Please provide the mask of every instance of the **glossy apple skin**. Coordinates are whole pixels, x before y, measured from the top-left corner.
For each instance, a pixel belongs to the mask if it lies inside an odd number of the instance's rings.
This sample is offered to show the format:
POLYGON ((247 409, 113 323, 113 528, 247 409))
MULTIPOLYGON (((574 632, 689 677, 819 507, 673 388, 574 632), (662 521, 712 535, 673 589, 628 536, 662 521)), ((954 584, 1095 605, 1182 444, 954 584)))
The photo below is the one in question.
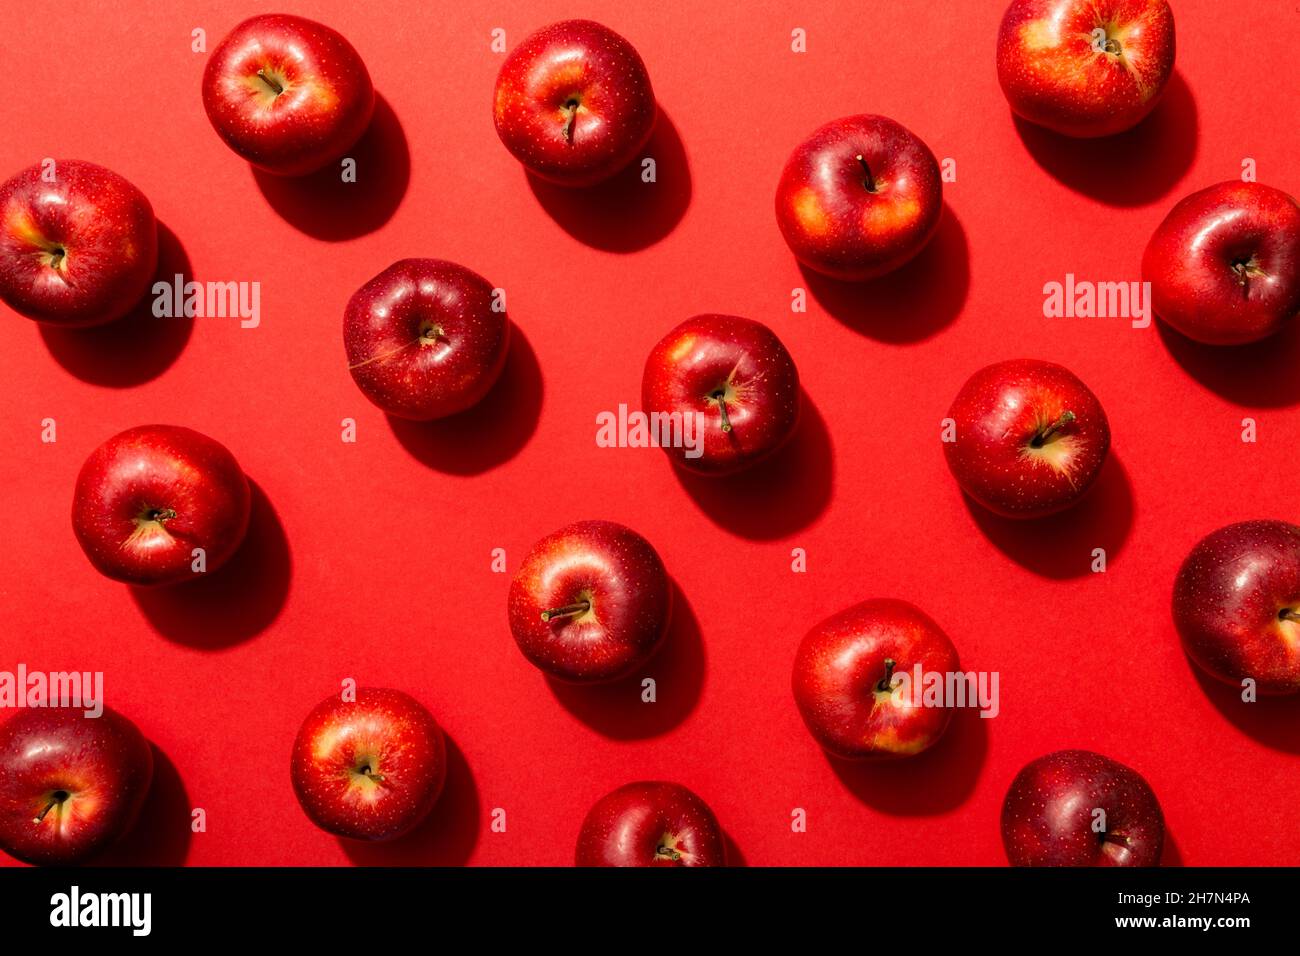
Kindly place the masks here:
POLYGON ((95 718, 85 716, 84 709, 61 707, 19 710, 0 726, 0 849, 19 860, 38 865, 82 863, 125 835, 137 821, 150 786, 154 760, 149 744, 131 721, 109 708, 95 718))
POLYGON ((1173 592, 1173 618, 1187 653, 1201 668, 1218 679, 1240 688, 1244 679, 1253 678, 1260 693, 1274 695, 1300 693, 1300 526, 1276 520, 1251 520, 1222 527, 1201 540, 1185 559, 1176 577, 1173 592))
POLYGON ((64 159, 55 163, 55 182, 43 182, 40 164, 26 168, 0 186, 0 299, 26 317, 52 325, 78 327, 102 324, 123 317, 146 294, 157 267, 157 226, 152 206, 140 190, 116 173, 94 163, 64 159))
POLYGON ((1227 181, 1194 193, 1177 203, 1151 237, 1142 260, 1143 281, 1150 282, 1154 310, 1161 319, 1186 336, 1202 343, 1219 345, 1255 342, 1279 332, 1300 313, 1300 205, 1286 192, 1258 183, 1227 181))
POLYGON ((274 175, 293 176, 308 174, 343 156, 365 132, 372 116, 375 97, 371 79, 359 54, 343 36, 329 27, 305 18, 282 14, 266 14, 247 19, 234 28, 211 53, 202 81, 202 103, 215 130, 233 151, 253 165, 274 175), (282 90, 278 93, 258 75, 260 71, 282 90))
POLYGON ((351 376, 367 398, 390 415, 413 420, 430 420, 455 414, 481 401, 498 378, 506 362, 509 340, 509 322, 505 310, 493 311, 493 287, 483 277, 456 263, 432 259, 402 259, 364 284, 350 299, 344 314, 344 340, 351 376))
POLYGON ((658 113, 649 75, 639 54, 626 39, 601 24, 586 19, 556 22, 530 35, 506 57, 495 84, 494 119, 499 138, 516 159, 537 176, 562 186, 588 186, 609 178, 627 166, 648 142, 658 113), (567 106, 576 103, 576 112, 567 106))
POLYGON ((1100 472, 1111 444, 1109 422, 1097 398, 1073 373, 1058 364, 1022 358, 993 364, 976 372, 960 390, 947 416, 955 422, 956 441, 943 443, 948 466, 963 491, 985 508, 1009 518, 1037 518, 1063 510, 1083 498, 1100 472))
POLYGON ((316 826, 336 836, 365 841, 382 841, 398 838, 416 827, 434 808, 445 782, 447 763, 445 736, 435 720, 419 702, 401 691, 377 688, 358 688, 354 702, 344 702, 340 695, 333 695, 316 706, 304 721, 294 742, 291 761, 292 787, 303 810, 316 826))
POLYGON ((910 699, 895 703, 891 690, 880 689, 890 669, 885 661, 894 660, 892 675, 911 674, 919 662, 924 673, 956 673, 961 669, 954 644, 931 618, 910 603, 893 599, 874 599, 860 603, 834 615, 812 628, 799 644, 793 670, 792 689, 801 717, 818 744, 831 755, 847 759, 908 757, 932 747, 944 733, 954 713, 954 707, 913 706, 910 699))
POLYGON ((652 348, 643 370, 642 403, 646 414, 704 415, 704 439, 700 458, 687 458, 683 448, 664 448, 674 464, 694 473, 711 476, 728 475, 749 467, 776 452, 793 434, 799 421, 800 391, 798 372, 790 355, 775 334, 761 323, 733 315, 703 314, 682 322, 652 348), (725 431, 718 393, 722 393, 730 429, 725 431))
POLYGON ((234 553, 246 534, 252 499, 248 480, 229 451, 215 440, 188 428, 168 425, 141 425, 118 434, 97 448, 87 459, 78 475, 73 498, 72 521, 77 540, 96 569, 114 580, 137 585, 164 585, 195 579, 193 548, 204 548, 207 574, 219 569, 234 553))
POLYGON ((873 278, 896 269, 920 253, 937 230, 943 206, 940 169, 932 152, 921 139, 892 119, 876 115, 857 115, 824 124, 793 151, 784 168, 777 189, 775 205, 777 221, 785 241, 799 261, 815 271, 837 279, 855 281, 873 278))
POLYGON ((1005 12, 997 38, 997 74, 1004 94, 1013 111, 1025 120, 1069 136, 1084 138, 1108 136, 1134 127, 1155 108, 1175 65, 1175 32, 1173 16, 1167 0, 1014 0, 1005 12), (1094 49, 1093 30, 1105 29, 1108 53, 1094 49))
POLYGON ((508 601, 509 627, 521 651, 532 664, 553 677, 573 683, 605 682, 626 676, 651 658, 665 636, 671 615, 672 591, 663 563, 651 544, 633 530, 611 521, 589 520, 568 525, 537 542, 524 559, 511 584, 508 601), (590 603, 588 612, 542 620, 542 612, 583 603, 590 603))
POLYGON ((583 822, 576 849, 576 865, 582 867, 713 867, 726 865, 725 841, 716 817, 704 801, 687 788, 674 783, 646 781, 626 784, 602 798, 590 810, 583 822))
POLYGON ((1158 802, 1148 782, 1135 771, 1105 756, 1085 750, 1064 750, 1032 760, 1016 776, 1004 801, 1001 818, 1002 840, 1012 866, 1151 867, 1159 865, 1164 839, 1164 818, 1158 802), (1105 811, 1105 833, 1093 832, 1094 810, 1105 811))

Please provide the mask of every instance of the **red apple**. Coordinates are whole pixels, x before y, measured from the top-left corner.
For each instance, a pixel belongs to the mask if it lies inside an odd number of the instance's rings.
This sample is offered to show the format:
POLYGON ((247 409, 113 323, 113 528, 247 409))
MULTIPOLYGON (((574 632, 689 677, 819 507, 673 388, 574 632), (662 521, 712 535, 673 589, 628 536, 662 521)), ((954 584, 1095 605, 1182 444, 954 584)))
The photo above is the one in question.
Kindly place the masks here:
POLYGON ((1173 15, 1166 0, 1118 0, 1100 3, 1095 0, 1013 0, 1003 18, 997 40, 997 73, 1003 91, 1013 111, 1026 120, 1072 137, 1095 137, 1111 135, 1132 128, 1154 109, 1175 65, 1175 35, 1173 15))
POLYGON ((205 69, 202 84, 203 105, 214 128, 231 149, 254 166, 276 175, 297 176, 312 172, 343 156, 360 138, 370 123, 375 97, 370 77, 360 55, 342 35, 329 27, 305 18, 282 14, 264 14, 247 19, 234 28, 213 51, 205 69))
POLYGON ((1161 319, 1188 337, 1207 344, 1238 344, 1256 341, 1277 333, 1300 312, 1300 206, 1289 194, 1257 182, 1227 181, 1192 194, 1178 202, 1156 230, 1146 248, 1142 264, 1143 280, 1150 282, 1154 310, 1161 319))
POLYGON ((291 761, 292 787, 306 815, 320 828, 335 835, 358 840, 378 841, 397 838, 413 829, 429 814, 440 796, 448 767, 444 734, 429 712, 409 695, 392 689, 358 688, 352 703, 335 694, 314 708, 303 723, 294 742, 291 761))
POLYGON ((940 172, 935 156, 922 140, 894 120, 878 115, 857 115, 836 120, 819 128, 791 153, 780 178, 775 205, 778 224, 788 246, 801 263, 818 272, 842 280, 865 280, 890 272, 916 256, 937 231, 943 205, 940 172))
POLYGON ((504 309, 495 309, 493 288, 483 277, 455 263, 432 259, 402 259, 364 284, 351 298, 344 314, 344 342, 352 377, 367 398, 390 415, 413 420, 438 419, 464 410, 482 400, 500 375, 507 357, 510 325, 504 309))
POLYGON ((154 767, 151 747, 132 722, 107 707, 98 717, 87 717, 84 710, 73 707, 22 709, 0 726, 0 849, 20 860, 35 864, 76 864, 88 859, 127 833, 136 822, 148 792, 154 767))
POLYGON ((601 682, 626 676, 650 658, 665 636, 671 612, 671 588, 663 563, 651 544, 631 529, 610 521, 588 520, 569 525, 543 538, 528 552, 512 582, 508 602, 509 625, 515 639, 527 660, 549 675, 570 682, 601 682))
POLYGON ((922 674, 954 674, 960 671, 957 652, 946 634, 923 611, 902 600, 876 599, 859 603, 819 623, 801 641, 795 659, 792 684, 794 697, 803 720, 820 746, 832 755, 845 758, 901 757, 914 755, 931 747, 944 733, 956 708, 951 700, 938 707, 921 704, 921 687, 905 693, 900 674, 912 679, 919 664, 922 674))
POLYGON ((726 866, 725 844, 721 829, 712 811, 696 794, 681 785, 665 782, 637 782, 624 785, 598 801, 584 819, 577 844, 576 865, 581 867, 726 866))
POLYGON ((678 416, 684 438, 689 433, 697 444, 692 458, 692 448, 664 446, 672 461, 690 471, 707 475, 726 475, 746 468, 777 451, 794 433, 799 417, 800 388, 797 368, 783 344, 769 328, 755 321, 735 316, 707 314, 687 319, 657 343, 648 356, 643 372, 642 399, 646 414, 678 416), (695 422, 702 423, 702 435, 695 422))
POLYGON ((1033 518, 1055 513, 1077 502, 1088 491, 1102 468, 1111 442, 1108 420, 1097 398, 1072 372, 1057 364, 1024 358, 996 363, 976 372, 959 392, 947 416, 955 422, 955 440, 943 443, 948 466, 963 491, 982 506, 1009 518, 1033 518))
POLYGON ((569 20, 551 24, 529 36, 507 56, 495 83, 494 118, 499 138, 516 159, 534 174, 563 186, 587 186, 606 179, 627 166, 648 142, 656 120, 656 102, 645 65, 632 44, 604 25, 589 20, 569 20))
POLYGON ((1082 750, 1065 750, 1041 757, 1027 764, 1016 776, 1004 801, 1001 818, 1002 840, 1009 860, 1013 866, 1152 867, 1159 864, 1164 838, 1164 820, 1158 801, 1145 779, 1135 771, 1100 754, 1082 750))
POLYGON ((203 549, 203 571, 214 572, 232 556, 242 541, 249 522, 251 499, 249 483, 233 456, 224 446, 197 431, 172 425, 144 425, 119 433, 97 448, 86 460, 77 478, 72 507, 73 529, 81 546, 96 569, 114 580, 141 585, 171 584, 195 578, 196 549, 203 549))
POLYGON ((157 226, 152 208, 146 197, 126 179, 106 168, 85 161, 63 160, 48 168, 53 181, 45 181, 46 168, 39 164, 28 167, 0 186, 0 299, 27 318, 67 327, 99 325, 122 317, 144 296, 155 274, 157 259, 157 226))
POLYGON ((1241 687, 1243 679, 1253 679, 1262 694, 1288 694, 1300 692, 1300 526, 1276 520, 1251 520, 1222 527, 1201 540, 1184 561, 1174 582, 1173 617, 1187 654, 1204 670, 1220 680, 1241 687))

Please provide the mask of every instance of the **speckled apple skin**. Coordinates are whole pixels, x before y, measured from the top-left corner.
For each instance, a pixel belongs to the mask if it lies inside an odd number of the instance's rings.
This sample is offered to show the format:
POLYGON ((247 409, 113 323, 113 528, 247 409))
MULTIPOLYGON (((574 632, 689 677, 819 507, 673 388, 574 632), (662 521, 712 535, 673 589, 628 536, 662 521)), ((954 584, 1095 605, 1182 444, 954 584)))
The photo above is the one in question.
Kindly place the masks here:
POLYGON ((1164 839, 1164 818, 1159 804, 1147 781, 1135 771, 1107 757, 1086 750, 1065 750, 1041 757, 1027 764, 1015 777, 1004 802, 1001 817, 1002 840, 1012 866, 1151 867, 1159 865, 1164 839), (1092 831, 1096 808, 1105 812, 1105 833, 1092 831))
POLYGON ((712 476, 734 474, 770 456, 786 443, 796 430, 800 409, 799 375, 791 356, 774 333, 761 323, 733 315, 703 314, 682 322, 655 345, 647 358, 642 380, 642 403, 644 412, 704 416, 704 441, 700 458, 687 458, 685 448, 663 448, 674 464, 694 473, 712 476), (723 431, 720 404, 710 396, 718 389, 727 389, 726 407, 732 431, 723 431))
POLYGON ((499 138, 516 159, 536 175, 563 186, 588 186, 609 178, 627 166, 650 139, 658 110, 646 66, 632 44, 609 28, 589 20, 566 20, 549 25, 530 35, 506 57, 495 84, 494 119, 499 138), (579 103, 569 136, 564 132, 569 118, 564 106, 572 99, 579 103))
POLYGON ((689 789, 675 783, 648 781, 626 784, 598 801, 583 820, 576 849, 576 865, 582 867, 713 867, 726 865, 725 841, 716 817, 706 803, 689 789))
POLYGON ((1261 693, 1278 695, 1300 693, 1300 621, 1281 617, 1284 610, 1300 615, 1300 527, 1279 520, 1252 520, 1229 525, 1212 532, 1196 545, 1180 567, 1173 589, 1173 619, 1188 656, 1209 674, 1240 689, 1245 678, 1252 678, 1261 693))
POLYGON ((647 540, 629 528, 611 521, 589 520, 571 524, 543 538, 530 549, 512 581, 508 601, 509 627, 521 651, 532 664, 551 676, 564 681, 581 683, 611 681, 628 675, 652 656, 665 636, 671 616, 672 594, 668 577, 659 555, 647 540), (542 621, 542 611, 568 606, 585 599, 591 603, 590 613, 542 621))
POLYGON ((455 414, 479 403, 500 376, 507 357, 510 327, 506 310, 493 310, 493 286, 480 275, 458 264, 438 259, 401 259, 363 285, 351 298, 344 312, 344 343, 351 377, 370 401, 391 415, 412 420, 430 420, 455 414), (442 331, 434 340, 422 339, 421 328, 431 322, 442 331))
POLYGON ((214 48, 203 73, 202 96, 204 107, 215 130, 234 152, 258 168, 277 175, 296 176, 308 174, 341 157, 366 131, 373 113, 375 96, 370 76, 358 52, 338 31, 306 18, 282 14, 266 14, 242 21, 214 48), (272 71, 286 82, 282 94, 272 96, 257 77, 259 70, 272 71))
POLYGON ((136 726, 122 715, 106 707, 98 717, 85 717, 85 707, 20 709, 0 726, 0 849, 19 860, 38 865, 78 864, 94 856, 128 832, 138 819, 154 774, 152 750, 136 726), (67 793, 67 799, 38 818, 58 790, 67 793))
POLYGON ((1150 282, 1154 311, 1163 321, 1190 338, 1208 344, 1243 344, 1275 335, 1300 313, 1300 206, 1288 193, 1257 182, 1226 181, 1194 193, 1178 202, 1151 236, 1142 260, 1142 280, 1150 282), (1251 263, 1249 274, 1242 276, 1233 263, 1251 263))
POLYGON ((1155 108, 1174 68, 1176 43, 1173 15, 1166 0, 1013 0, 1005 12, 998 34, 996 60, 999 83, 1013 111, 1025 120, 1069 136, 1084 138, 1112 135, 1134 127, 1155 108), (1118 54, 1094 50, 1092 33, 1101 27, 1119 44, 1118 54))
POLYGON ((943 206, 940 170, 933 153, 919 137, 888 117, 867 114, 842 118, 823 125, 795 149, 787 161, 778 184, 775 203, 776 218, 785 241, 798 260, 815 271, 840 280, 862 281, 893 271, 917 255, 937 231, 943 206), (859 154, 870 168, 874 192, 869 189, 859 154))
POLYGON ((55 162, 55 182, 44 182, 41 164, 26 168, 0 186, 0 299, 16 311, 37 321, 68 327, 99 325, 123 317, 146 294, 157 267, 157 225, 149 200, 125 178, 99 165, 77 160, 59 160, 55 162), (62 249, 57 266, 50 263, 51 251, 62 249))
POLYGON ((115 580, 138 585, 161 585, 193 580, 198 576, 193 569, 193 548, 204 548, 207 574, 216 571, 236 552, 248 528, 251 505, 249 482, 232 454, 222 444, 192 429, 170 425, 143 425, 121 432, 102 444, 87 458, 77 478, 72 503, 72 525, 79 544, 97 570, 115 580), (140 524, 154 511, 173 510, 174 516, 140 524))
POLYGON ((958 655, 950 639, 930 617, 909 602, 893 599, 872 599, 853 606, 819 623, 803 638, 796 653, 792 681, 793 694, 802 719, 819 745, 831 755, 849 759, 907 757, 923 752, 940 740, 956 709, 949 706, 912 706, 910 700, 895 703, 891 695, 877 693, 878 683, 885 678, 887 658, 896 662, 892 674, 912 673, 919 662, 924 672, 953 673, 960 671, 958 655))
POLYGON ((1007 518, 1037 518, 1063 510, 1083 498, 1100 472, 1110 447, 1110 425, 1099 401, 1081 380, 1063 366, 1038 360, 1022 359, 995 363, 976 372, 961 389, 947 415, 955 422, 956 441, 942 443, 948 466, 963 491, 982 506, 1007 518), (1052 448, 1056 465, 1030 451, 1031 439, 1069 410, 1076 418, 1060 428, 1052 448))
POLYGON ((394 840, 413 829, 432 811, 442 791, 447 771, 446 742, 442 731, 428 711, 414 698, 394 689, 358 688, 354 702, 345 702, 340 695, 333 695, 316 706, 304 721, 294 742, 291 761, 292 786, 303 811, 318 827, 337 836, 364 841, 394 840), (381 784, 364 779, 356 771, 363 763, 371 767, 373 775, 384 778, 381 784))

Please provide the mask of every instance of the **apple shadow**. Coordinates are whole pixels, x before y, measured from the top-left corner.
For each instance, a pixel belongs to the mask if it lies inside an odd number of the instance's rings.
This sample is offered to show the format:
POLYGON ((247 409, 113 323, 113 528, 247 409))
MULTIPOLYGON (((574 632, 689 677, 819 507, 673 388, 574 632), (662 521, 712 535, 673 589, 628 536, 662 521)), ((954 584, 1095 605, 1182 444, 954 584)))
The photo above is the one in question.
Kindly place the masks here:
POLYGON ((1179 847, 1166 821, 1164 839, 1161 856, 1158 865, 1163 868, 1172 867, 1182 867, 1186 865, 1179 847))
POLYGON ((155 631, 170 641, 211 652, 235 645, 258 635, 275 621, 287 598, 293 566, 287 536, 274 508, 258 485, 250 480, 252 494, 250 524, 245 540, 225 565, 194 581, 171 586, 131 588, 132 597, 155 631))
POLYGON ((388 415, 389 425, 394 435, 407 452, 428 467, 444 473, 465 476, 478 475, 506 463, 521 451, 535 431, 541 413, 544 385, 539 362, 528 340, 517 325, 512 325, 508 355, 500 377, 483 400, 471 408, 447 418, 430 421, 415 421, 388 415))
POLYGON ((447 775, 442 794, 428 816, 409 833, 391 841, 369 842, 340 838, 338 842, 352 863, 359 866, 462 866, 468 861, 478 843, 480 830, 479 793, 470 767, 458 745, 447 736, 447 775))
POLYGON ((179 866, 184 864, 192 837, 192 807, 181 776, 173 763, 156 745, 150 744, 154 762, 153 779, 139 818, 128 834, 93 861, 94 866, 123 867, 162 866, 179 866))
POLYGON ((71 329, 41 324, 39 331, 50 354, 64 369, 83 381, 111 388, 128 388, 154 379, 168 369, 179 356, 191 336, 194 320, 186 316, 160 318, 153 315, 153 284, 158 281, 173 283, 176 275, 182 275, 184 283, 193 280, 193 269, 187 254, 176 233, 158 221, 158 262, 154 280, 139 303, 125 317, 105 325, 81 329, 71 329))
POLYGON ((652 245, 669 235, 688 210, 692 194, 692 183, 686 151, 675 126, 661 106, 652 136, 641 154, 610 180, 587 187, 563 187, 526 172, 529 185, 539 203, 557 224, 574 238, 593 248, 619 253, 633 252, 652 245), (655 159, 655 182, 642 182, 642 161, 645 157, 655 159))
POLYGON ((1112 448, 1099 476, 1081 501, 1065 511, 1038 519, 1013 519, 995 514, 963 494, 963 499, 973 519, 987 539, 1006 555, 1027 569, 1041 576, 1056 579, 1069 579, 1091 573, 1094 548, 1104 548, 1107 569, 1121 552, 1131 530, 1134 512, 1132 487, 1125 469, 1112 448))
POLYGON ((278 215, 299 231, 318 239, 333 242, 351 239, 371 233, 388 222, 399 206, 407 190, 410 177, 410 155, 407 140, 400 122, 385 98, 377 93, 371 124, 360 140, 344 155, 356 160, 356 182, 342 181, 340 161, 333 161, 317 172, 299 177, 281 177, 250 166, 259 190, 278 215))
POLYGON ((921 342, 939 333, 959 315, 966 302, 970 281, 968 244, 964 228, 946 204, 935 235, 925 248, 912 260, 893 272, 866 282, 848 282, 827 277, 801 264, 800 269, 805 283, 814 300, 835 319, 859 333, 881 342, 896 344, 921 342))
POLYGON ((1241 700, 1241 689, 1220 681, 1206 673, 1189 659, 1188 665, 1206 697, 1224 718, 1241 732, 1271 749, 1290 754, 1300 754, 1300 694, 1287 696, 1260 696, 1253 704, 1241 700))
POLYGON ((782 538, 805 528, 824 512, 829 502, 833 486, 833 453, 829 431, 824 419, 806 392, 801 390, 801 413, 796 432, 785 445, 769 458, 738 474, 715 477, 697 475, 673 465, 677 477, 683 488, 714 523, 737 535, 753 540, 770 540, 782 538))
POLYGON ((571 714, 607 738, 618 740, 646 739, 666 734, 686 719, 699 702, 705 672, 705 652, 698 621, 681 588, 672 581, 673 609, 668 633, 654 657, 632 675, 610 683, 589 685, 568 683, 547 677, 547 683, 554 697, 571 714), (656 700, 652 704, 642 701, 642 681, 648 677, 655 680, 656 700))
POLYGON ((933 747, 914 757, 854 761, 827 755, 828 762, 845 787, 860 801, 883 813, 893 816, 931 816, 949 811, 961 805, 973 793, 988 750, 987 720, 974 709, 962 709, 956 713, 943 736, 933 747))
POLYGON ((1294 319, 1282 331, 1268 339, 1243 345, 1208 345, 1191 340, 1163 322, 1157 321, 1160 336, 1168 352, 1179 366, 1202 386, 1234 404, 1249 407, 1285 408, 1300 403, 1300 375, 1296 375, 1296 365, 1300 358, 1300 319, 1294 319))
POLYGON ((726 858, 726 866, 730 868, 735 867, 748 867, 748 863, 746 858, 742 851, 729 832, 723 827, 722 835, 725 848, 726 858))
POLYGON ((1160 101, 1152 113, 1132 129, 1112 136, 1090 139, 1073 138, 1040 127, 1013 115, 1014 124, 1022 143, 1041 168, 1070 189, 1114 207, 1142 206, 1166 195, 1190 168, 1197 152, 1198 114, 1193 94, 1177 70, 1169 79, 1160 101))

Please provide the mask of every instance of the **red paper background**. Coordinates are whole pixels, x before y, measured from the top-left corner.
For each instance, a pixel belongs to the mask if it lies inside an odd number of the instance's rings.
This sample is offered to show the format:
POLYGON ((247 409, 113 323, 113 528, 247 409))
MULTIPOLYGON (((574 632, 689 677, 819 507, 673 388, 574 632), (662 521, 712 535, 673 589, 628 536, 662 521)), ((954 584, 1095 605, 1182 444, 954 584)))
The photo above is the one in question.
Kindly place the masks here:
POLYGON ((1141 770, 1159 794, 1171 835, 1168 863, 1295 864, 1300 853, 1300 708, 1295 701, 1244 707, 1198 678, 1181 652, 1167 612, 1172 575, 1192 543, 1218 525, 1252 517, 1297 518, 1293 458, 1300 444, 1298 335, 1239 351, 1212 351, 1121 320, 1045 320, 1040 309, 1046 280, 1135 280, 1144 241, 1175 199, 1258 162, 1260 179, 1295 193, 1294 3, 1256 3, 1229 24, 1213 0, 1179 0, 1177 74, 1156 114, 1135 132, 1103 143, 1068 142, 1014 124, 996 82, 992 50, 1002 2, 440 3, 396 6, 302 0, 293 9, 339 28, 361 52, 387 105, 360 155, 363 180, 342 202, 333 190, 261 181, 210 130, 198 94, 205 55, 190 52, 190 30, 204 26, 211 46, 259 3, 6 6, 0 52, 13 80, 0 91, 0 174, 52 156, 94 159, 144 189, 166 229, 165 257, 197 279, 261 281, 263 324, 249 331, 229 320, 139 321, 88 333, 49 333, 4 309, 0 486, 9 520, 0 559, 0 668, 105 670, 108 704, 131 716, 165 756, 141 833, 111 860, 203 864, 403 863, 568 864, 582 814, 603 793, 634 778, 675 778, 706 798, 748 864, 1001 864, 998 808, 1012 775, 1029 759, 1064 746, 1096 749, 1141 770), (922 605, 949 631, 967 667, 1001 672, 1001 716, 960 716, 939 748, 907 764, 835 770, 815 747, 791 703, 788 673, 798 638, 823 616, 877 594, 922 605), (227 444, 259 488, 251 537, 233 568, 189 590, 140 596, 95 574, 78 549, 67 519, 74 477, 89 450, 119 429, 154 420, 191 425, 227 444), (770 323, 795 356, 810 400, 803 435, 783 459, 753 478, 709 484, 677 478, 660 451, 596 448, 594 415, 637 400, 644 355, 670 326, 701 311, 737 312, 770 323), (568 15, 597 18, 629 37, 647 61, 665 117, 653 145, 660 181, 589 196, 532 186, 492 130, 493 27, 505 27, 512 47, 531 29, 568 15), (506 548, 511 572, 534 539, 589 515, 627 522, 658 547, 684 598, 670 647, 651 667, 661 700, 641 705, 635 687, 556 691, 518 654, 505 623, 508 575, 490 573, 491 549, 506 548), (771 197, 787 152, 818 124, 855 111, 892 115, 958 164, 941 235, 912 267, 851 295, 802 276, 775 228, 771 197), (358 393, 345 370, 340 315, 350 292, 397 257, 449 257, 506 288, 520 343, 503 383, 481 408, 455 424, 394 427, 358 393), (1050 358, 1073 368, 1101 398, 1113 423, 1114 455, 1096 493, 1074 513, 1040 523, 1009 525, 968 508, 943 464, 938 425, 958 387, 980 365, 1017 355, 1050 358), (301 718, 345 678, 406 689, 429 706, 455 743, 451 780, 433 821, 400 846, 348 849, 307 822, 289 790, 288 753, 301 718), (789 310, 794 286, 813 290, 807 314, 789 310), (189 834, 188 807, 207 810, 208 832, 189 834), (1108 572, 1088 572, 1091 548, 1108 549, 1108 572), (1241 442, 1242 417, 1258 419, 1259 443, 1241 442), (791 28, 808 30, 808 53, 790 52, 791 28), (358 444, 340 442, 342 418, 358 420, 358 444), (793 547, 807 549, 808 573, 790 573, 793 547), (40 443, 44 417, 58 420, 58 443, 40 443), (808 833, 791 833, 793 807, 808 810, 808 833), (507 810, 507 832, 488 829, 496 807, 507 810))

